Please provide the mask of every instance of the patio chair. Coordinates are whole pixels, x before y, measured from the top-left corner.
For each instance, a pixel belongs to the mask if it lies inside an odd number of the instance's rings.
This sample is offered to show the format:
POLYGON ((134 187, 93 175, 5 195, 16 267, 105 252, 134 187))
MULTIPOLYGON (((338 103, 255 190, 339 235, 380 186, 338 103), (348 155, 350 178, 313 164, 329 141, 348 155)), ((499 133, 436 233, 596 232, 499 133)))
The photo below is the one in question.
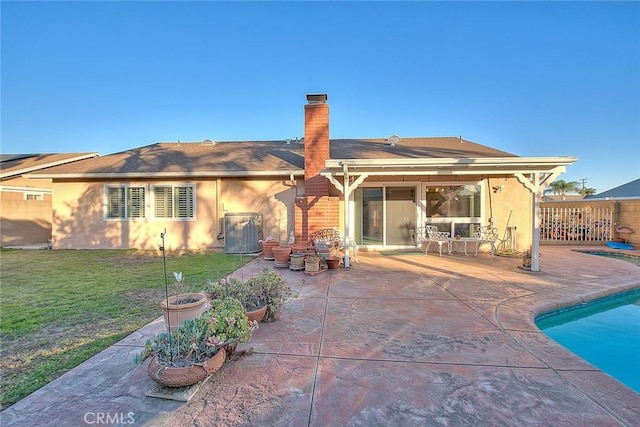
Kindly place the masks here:
POLYGON ((442 245, 447 243, 447 251, 450 252, 451 239, 449 232, 442 232, 438 230, 436 226, 425 226, 426 236, 426 240, 423 240, 427 242, 424 252, 427 255, 430 244, 433 242, 437 243, 439 248, 439 255, 442 256, 442 245))
POLYGON ((477 256, 477 251, 479 244, 484 243, 489 243, 491 246, 491 254, 496 255, 497 253, 495 243, 499 239, 497 229, 493 227, 489 226, 480 226, 473 237, 477 238, 480 241, 476 247, 476 254, 477 256))

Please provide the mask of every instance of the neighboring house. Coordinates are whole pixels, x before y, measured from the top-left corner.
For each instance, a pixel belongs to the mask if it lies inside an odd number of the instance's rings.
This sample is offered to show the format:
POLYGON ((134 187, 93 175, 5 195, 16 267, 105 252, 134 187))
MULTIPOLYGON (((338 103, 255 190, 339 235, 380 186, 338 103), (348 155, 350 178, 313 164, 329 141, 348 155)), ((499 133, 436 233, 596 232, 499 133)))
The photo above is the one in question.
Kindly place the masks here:
POLYGON ((21 175, 98 156, 98 153, 56 153, 54 154, 1 154, 0 159, 0 246, 39 244, 46 244, 51 237, 52 201, 52 179, 29 180, 21 175))
MULTIPOLYGON (((160 143, 28 174, 28 178, 53 180, 53 248, 158 248, 161 234, 166 229, 166 247, 195 249, 224 246, 225 216, 238 213, 261 213, 262 234, 285 241, 293 233, 297 241, 305 241, 310 233, 320 229, 337 227, 365 250, 415 247, 415 229, 431 223, 453 235, 468 236, 480 225, 493 224, 502 233, 507 226, 518 228, 518 243, 523 249, 538 243, 533 237, 535 211, 545 187, 577 159, 573 157, 520 157, 457 137, 410 138, 393 135, 387 138, 367 139, 329 139, 329 107, 326 95, 308 95, 304 111, 304 136, 303 140, 181 143, 160 143)), ((531 268, 537 270, 537 255, 531 268)))

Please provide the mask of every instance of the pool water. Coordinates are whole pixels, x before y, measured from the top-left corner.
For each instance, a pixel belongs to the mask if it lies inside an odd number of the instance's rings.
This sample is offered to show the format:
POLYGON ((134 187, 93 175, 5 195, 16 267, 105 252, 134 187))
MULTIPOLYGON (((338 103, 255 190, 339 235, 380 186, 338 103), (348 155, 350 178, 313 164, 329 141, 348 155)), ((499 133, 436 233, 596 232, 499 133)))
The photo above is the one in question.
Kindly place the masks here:
POLYGON ((577 251, 578 252, 600 256, 618 259, 624 260, 636 265, 640 266, 640 256, 633 254, 629 254, 617 252, 591 250, 577 251))
POLYGON ((537 326, 548 336, 582 358, 636 391, 640 394, 640 289, 630 292, 544 314, 535 319, 537 326))

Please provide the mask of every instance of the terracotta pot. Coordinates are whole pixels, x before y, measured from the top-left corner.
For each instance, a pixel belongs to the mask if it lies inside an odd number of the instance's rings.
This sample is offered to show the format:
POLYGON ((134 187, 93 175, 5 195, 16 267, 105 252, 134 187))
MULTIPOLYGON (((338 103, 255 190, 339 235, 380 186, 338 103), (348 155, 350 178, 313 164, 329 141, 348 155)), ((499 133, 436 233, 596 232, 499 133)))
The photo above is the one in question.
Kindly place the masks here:
POLYGON ((340 264, 340 258, 334 257, 329 257, 327 258, 326 258, 328 269, 338 269, 340 264))
POLYGON ((171 296, 167 299, 162 300, 161 305, 164 315, 165 325, 169 325, 173 329, 180 325, 185 320, 199 317, 206 310, 207 296, 203 293, 185 293, 171 296))
POLYGON ((275 247, 273 249, 275 260, 275 265, 278 266, 284 267, 288 266, 289 256, 291 252, 291 247, 285 246, 281 246, 275 247))
POLYGON ((268 305, 266 305, 261 308, 256 310, 250 311, 247 312, 247 316, 249 321, 255 321, 259 322, 263 319, 266 314, 268 307, 268 305))
POLYGON ((291 246, 292 252, 293 253, 302 253, 306 251, 307 249, 307 245, 305 244, 295 244, 291 246))
POLYGON ((273 249, 275 247, 279 247, 280 245, 278 241, 272 240, 274 241, 264 241, 262 242, 262 246, 264 254, 264 259, 267 260, 274 260, 274 256, 273 249))
POLYGON ((148 368, 148 375, 156 382, 166 387, 181 387, 193 385, 203 380, 208 376, 219 370, 226 360, 226 352, 222 348, 211 358, 200 364, 187 367, 171 367, 160 364, 155 356, 150 362, 148 368))

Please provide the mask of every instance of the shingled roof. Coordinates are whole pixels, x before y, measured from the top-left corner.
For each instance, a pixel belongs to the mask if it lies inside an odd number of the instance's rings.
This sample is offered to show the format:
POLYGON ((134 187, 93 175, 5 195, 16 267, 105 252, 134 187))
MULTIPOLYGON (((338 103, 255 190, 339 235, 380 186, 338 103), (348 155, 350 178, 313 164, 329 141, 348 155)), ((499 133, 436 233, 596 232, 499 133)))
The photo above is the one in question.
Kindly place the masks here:
POLYGON ((86 159, 97 157, 99 153, 91 152, 78 153, 55 153, 33 154, 2 154, 0 157, 0 179, 5 179, 21 175, 27 173, 79 161, 86 159))
MULTIPOLYGON (((107 177, 126 176, 130 177, 155 176, 213 176, 304 175, 304 144, 297 141, 230 141, 226 142, 193 143, 172 142, 158 143, 49 169, 31 174, 32 177, 107 177)), ((389 144, 386 139, 336 139, 330 141, 330 155, 332 159, 464 158, 516 156, 511 154, 456 137, 433 137, 429 138, 404 138, 394 145, 389 144)))

